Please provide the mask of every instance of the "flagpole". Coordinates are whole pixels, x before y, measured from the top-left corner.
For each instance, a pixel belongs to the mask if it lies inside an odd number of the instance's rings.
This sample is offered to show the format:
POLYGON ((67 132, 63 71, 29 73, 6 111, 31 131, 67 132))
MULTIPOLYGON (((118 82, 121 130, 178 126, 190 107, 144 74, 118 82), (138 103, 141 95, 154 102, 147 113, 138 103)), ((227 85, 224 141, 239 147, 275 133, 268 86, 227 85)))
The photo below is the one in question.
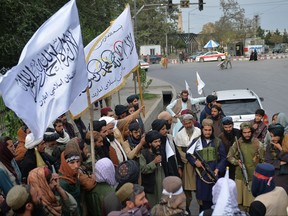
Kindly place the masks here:
MULTIPOLYGON (((139 92, 141 104, 143 107, 144 103, 142 89, 141 83, 140 80, 140 74, 139 65, 137 68, 137 77, 139 92)), ((144 118, 145 118, 145 108, 144 106, 142 113, 144 118)))
POLYGON ((92 173, 95 173, 95 154, 94 141, 93 130, 94 132, 93 123, 94 115, 93 111, 93 107, 91 103, 90 96, 90 91, 88 86, 86 89, 86 91, 87 97, 89 110, 89 114, 90 130, 90 141, 91 155, 92 171, 92 173))
POLYGON ((203 95, 205 97, 206 97, 205 94, 204 89, 202 89, 203 95))

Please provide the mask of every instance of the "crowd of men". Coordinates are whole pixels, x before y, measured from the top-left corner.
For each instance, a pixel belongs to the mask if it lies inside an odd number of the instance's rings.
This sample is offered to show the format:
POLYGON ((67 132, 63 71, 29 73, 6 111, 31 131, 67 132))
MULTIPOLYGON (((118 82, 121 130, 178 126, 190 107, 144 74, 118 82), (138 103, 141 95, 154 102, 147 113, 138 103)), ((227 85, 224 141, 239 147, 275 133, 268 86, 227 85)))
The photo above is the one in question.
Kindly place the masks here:
POLYGON ((172 102, 153 122, 149 131, 145 130, 140 114, 144 107, 139 107, 137 94, 127 97, 127 105, 117 105, 114 109, 107 107, 101 108, 101 118, 93 121, 93 125, 85 125, 81 118, 69 123, 65 114, 59 116, 46 131, 41 142, 35 142, 31 131, 25 125, 18 130, 18 141, 15 145, 10 137, 0 137, 0 215, 108 215, 112 216, 125 215, 190 215, 192 193, 195 192, 200 215, 210 215, 214 214, 229 215, 287 215, 288 199, 288 117, 283 113, 278 113, 272 116, 272 122, 269 126, 262 122, 265 112, 261 109, 255 110, 255 118, 249 122, 243 122, 238 129, 234 128, 233 119, 225 114, 217 102, 217 97, 213 95, 200 98, 191 98, 186 90, 182 90, 180 98, 172 102), (206 105, 200 114, 199 122, 194 105, 206 101, 206 105), (91 155, 91 138, 93 141, 95 155, 91 155), (92 158, 96 158, 96 163, 92 164, 92 158))

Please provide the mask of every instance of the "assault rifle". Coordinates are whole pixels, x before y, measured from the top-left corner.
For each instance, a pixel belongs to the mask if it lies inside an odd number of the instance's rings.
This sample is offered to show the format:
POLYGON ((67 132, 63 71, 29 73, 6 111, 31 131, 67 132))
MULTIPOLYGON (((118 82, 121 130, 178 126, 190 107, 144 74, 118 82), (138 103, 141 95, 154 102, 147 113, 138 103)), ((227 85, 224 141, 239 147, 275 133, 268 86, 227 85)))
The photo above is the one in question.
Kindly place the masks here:
POLYGON ((239 143, 236 136, 235 135, 235 140, 239 154, 239 158, 241 162, 242 167, 241 168, 242 173, 244 180, 246 187, 247 185, 248 191, 250 191, 249 181, 248 179, 248 175, 246 167, 244 163, 244 160, 243 155, 240 148, 239 143))
MULTIPOLYGON (((200 178, 204 181, 204 182, 209 183, 205 181, 203 177, 204 176, 206 175, 212 182, 212 183, 216 183, 216 182, 218 179, 217 175, 216 177, 213 170, 212 171, 209 165, 203 158, 199 153, 199 152, 195 150, 194 153, 195 158, 199 160, 202 164, 203 168, 204 168, 201 173, 199 172, 197 172, 200 178)), ((195 170, 197 171, 197 169, 195 170)))

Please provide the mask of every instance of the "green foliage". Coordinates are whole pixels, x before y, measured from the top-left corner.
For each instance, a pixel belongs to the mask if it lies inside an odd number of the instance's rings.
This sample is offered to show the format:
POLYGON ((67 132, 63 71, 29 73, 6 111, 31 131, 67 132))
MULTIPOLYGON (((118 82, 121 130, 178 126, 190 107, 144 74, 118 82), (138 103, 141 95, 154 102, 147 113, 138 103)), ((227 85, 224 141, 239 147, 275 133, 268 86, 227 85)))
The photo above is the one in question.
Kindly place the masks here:
POLYGON ((143 99, 146 100, 151 100, 159 97, 159 95, 150 93, 143 93, 143 99))
POLYGON ((140 79, 141 85, 143 92, 144 93, 152 82, 152 79, 147 79, 146 71, 141 69, 140 70, 140 79))
POLYGON ((257 30, 256 36, 261 38, 264 39, 265 35, 264 37, 265 33, 265 30, 263 29, 259 26, 257 30))
POLYGON ((17 132, 19 128, 23 125, 23 123, 15 114, 15 113, 6 107, 1 97, 0 98, 0 135, 3 136, 8 136, 14 139, 18 138, 17 137, 17 132))

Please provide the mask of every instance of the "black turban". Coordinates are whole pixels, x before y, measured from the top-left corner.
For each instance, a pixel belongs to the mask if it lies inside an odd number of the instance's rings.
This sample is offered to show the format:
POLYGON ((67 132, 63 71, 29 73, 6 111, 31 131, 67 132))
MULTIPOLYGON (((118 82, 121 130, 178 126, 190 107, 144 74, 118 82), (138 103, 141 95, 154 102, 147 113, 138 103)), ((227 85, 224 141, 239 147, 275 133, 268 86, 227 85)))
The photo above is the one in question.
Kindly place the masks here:
POLYGON ((213 95, 208 95, 206 98, 206 102, 209 103, 210 103, 218 99, 217 96, 213 95))
POLYGON ((232 117, 228 116, 226 116, 222 118, 222 124, 224 125, 228 125, 233 124, 233 120, 232 117))
POLYGON ((123 105, 116 105, 115 108, 115 114, 118 116, 122 115, 124 113, 128 112, 128 107, 123 105))
POLYGON ((127 97, 126 101, 127 99, 127 103, 132 103, 135 99, 139 100, 139 99, 138 95, 129 95, 131 96, 127 97))
POLYGON ((278 123, 276 124, 272 125, 274 124, 269 125, 268 130, 270 132, 275 136, 277 136, 282 137, 284 133, 284 127, 280 124, 278 123))
POLYGON ((93 123, 93 130, 96 131, 100 132, 102 127, 106 126, 106 121, 104 120, 98 121, 100 120, 94 120, 93 123))
POLYGON ((162 136, 158 131, 154 130, 150 131, 145 135, 145 140, 148 144, 153 142, 153 141, 162 137, 162 136))
POLYGON ((152 130, 155 130, 160 131, 163 126, 167 124, 167 120, 161 119, 157 119, 153 121, 151 127, 152 125, 152 130))
POLYGON ((58 133, 54 132, 45 132, 43 138, 43 139, 45 142, 56 141, 58 138, 59 140, 60 135, 58 133))
POLYGON ((136 130, 136 131, 140 129, 140 127, 139 123, 135 121, 135 122, 130 123, 128 127, 129 131, 133 132, 131 131, 135 130, 136 130))
POLYGON ((140 171, 139 164, 134 160, 126 160, 128 161, 124 161, 119 164, 115 171, 115 177, 117 182, 119 183, 118 187, 119 189, 119 185, 122 185, 128 182, 135 184, 138 182, 138 179, 140 171))

